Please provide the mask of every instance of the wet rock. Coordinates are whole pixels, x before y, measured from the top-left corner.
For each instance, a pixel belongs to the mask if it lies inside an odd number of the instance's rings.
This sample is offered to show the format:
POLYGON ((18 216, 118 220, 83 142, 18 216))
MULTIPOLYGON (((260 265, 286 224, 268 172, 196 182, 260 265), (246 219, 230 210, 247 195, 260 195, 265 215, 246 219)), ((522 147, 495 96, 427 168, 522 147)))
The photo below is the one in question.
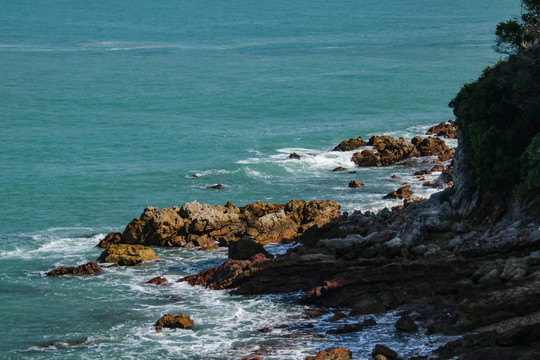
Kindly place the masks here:
POLYGON ((355 153, 352 159, 358 166, 365 167, 375 166, 376 167, 391 165, 409 158, 420 155, 414 145, 403 138, 397 139, 397 140, 389 136, 373 136, 369 141, 368 145, 372 146, 378 151, 366 150, 355 153))
POLYGON ((434 185, 434 181, 426 181, 421 185, 427 187, 432 187, 434 185))
POLYGON ((364 325, 362 324, 348 324, 339 328, 328 331, 329 334, 343 334, 361 331, 364 327, 364 325))
POLYGON ((365 184, 356 180, 351 180, 348 186, 351 188, 357 188, 365 186, 365 184))
POLYGON ((446 167, 443 165, 439 164, 432 166, 431 172, 440 172, 444 171, 446 167))
POLYGON ((199 249, 199 250, 204 251, 215 251, 220 249, 221 248, 217 245, 207 245, 205 246, 201 246, 199 249))
POLYGON ((348 169, 344 167, 338 167, 336 168, 335 168, 331 171, 335 172, 338 172, 347 171, 348 169))
POLYGON ((144 282, 148 284, 159 285, 163 285, 169 283, 167 279, 158 276, 151 279, 149 279, 151 280, 144 282))
POLYGON ((382 355, 386 357, 389 360, 393 360, 397 359, 398 355, 397 352, 396 352, 389 348, 383 345, 379 344, 377 344, 372 352, 372 356, 375 357, 378 355, 382 355))
POLYGON ((317 352, 315 356, 309 356, 304 360, 352 360, 352 352, 348 348, 338 347, 333 348, 317 352))
POLYGON ((422 170, 417 171, 412 175, 417 176, 428 175, 432 173, 429 169, 424 169, 422 170))
POLYGON ((335 322, 347 317, 348 316, 344 313, 338 310, 336 311, 334 311, 334 314, 333 317, 329 320, 335 322))
POLYGON ((117 232, 112 232, 105 236, 106 237, 100 241, 97 246, 95 247, 106 248, 111 244, 117 244, 122 242, 122 234, 117 232))
POLYGON ((443 162, 451 160, 455 157, 456 148, 450 148, 439 153, 437 159, 436 158, 435 162, 443 162))
POLYGON ((412 197, 404 200, 404 205, 405 207, 411 204, 421 202, 427 200, 427 198, 419 197, 412 197))
POLYGON ((66 267, 62 266, 48 272, 46 276, 57 276, 70 275, 74 276, 93 275, 99 274, 103 271, 101 267, 95 262, 91 262, 75 267, 66 267))
POLYGON ((416 144, 416 147, 421 156, 431 156, 436 155, 445 151, 449 150, 448 146, 446 145, 444 141, 438 138, 434 137, 427 137, 421 141, 416 144))
POLYGON ((261 254, 267 258, 273 258, 273 256, 264 249, 264 246, 256 242, 252 239, 248 237, 244 237, 237 241, 230 243, 228 250, 228 255, 229 259, 238 260, 247 260, 251 258, 257 254, 261 254))
POLYGON ((271 329, 267 327, 266 327, 259 329, 258 332, 263 333, 267 333, 271 332, 271 329))
POLYGON ((319 310, 315 310, 311 312, 306 316, 306 319, 310 319, 315 318, 322 316, 325 312, 323 312, 319 310))
POLYGON ((349 151, 354 150, 360 147, 366 146, 366 142, 361 138, 363 137, 359 137, 357 138, 353 138, 346 140, 344 140, 338 145, 332 150, 334 151, 349 151))
POLYGON ((303 157, 298 154, 294 152, 295 153, 291 153, 288 158, 291 159, 293 159, 298 160, 302 158, 303 157))
POLYGON ((163 327, 171 328, 190 329, 194 325, 194 321, 187 315, 179 314, 174 315, 169 313, 167 313, 158 320, 155 325, 156 327, 156 331, 161 331, 163 327))
POLYGON ((453 139, 457 137, 457 126, 454 121, 450 120, 449 122, 441 122, 441 123, 430 128, 426 133, 426 135, 430 135, 443 136, 444 138, 448 138, 453 139))
POLYGON ((391 198, 394 199, 405 199, 410 197, 414 192, 410 189, 410 185, 405 185, 407 186, 402 187, 397 190, 387 194, 382 198, 387 199, 391 198))
POLYGON ((519 279, 525 276, 529 267, 526 261, 522 259, 511 258, 506 261, 503 271, 499 277, 504 281, 511 281, 519 279))
POLYGON ((98 260, 100 262, 116 263, 122 266, 130 266, 137 265, 143 262, 159 258, 155 252, 151 248, 141 245, 119 244, 112 244, 101 254, 98 260))
POLYGON ((225 187, 224 185, 220 184, 217 184, 215 185, 207 187, 210 189, 224 189, 225 187))
POLYGON ((398 177, 398 176, 394 174, 390 177, 393 179, 397 179, 398 177))
POLYGON ((418 332, 419 328, 418 326, 412 318, 408 315, 404 315, 399 318, 395 324, 395 328, 400 331, 410 333, 414 333, 418 332))

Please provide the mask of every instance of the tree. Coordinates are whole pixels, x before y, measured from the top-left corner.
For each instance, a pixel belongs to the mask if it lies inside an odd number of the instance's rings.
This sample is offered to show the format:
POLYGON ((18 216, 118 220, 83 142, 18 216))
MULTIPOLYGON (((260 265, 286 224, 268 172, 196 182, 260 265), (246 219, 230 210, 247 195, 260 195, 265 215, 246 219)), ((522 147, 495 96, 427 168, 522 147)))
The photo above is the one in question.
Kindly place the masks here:
POLYGON ((514 19, 504 22, 499 23, 496 30, 497 39, 496 50, 501 53, 514 54, 528 51, 539 46, 540 38, 540 0, 522 0, 522 12, 521 19, 514 19))

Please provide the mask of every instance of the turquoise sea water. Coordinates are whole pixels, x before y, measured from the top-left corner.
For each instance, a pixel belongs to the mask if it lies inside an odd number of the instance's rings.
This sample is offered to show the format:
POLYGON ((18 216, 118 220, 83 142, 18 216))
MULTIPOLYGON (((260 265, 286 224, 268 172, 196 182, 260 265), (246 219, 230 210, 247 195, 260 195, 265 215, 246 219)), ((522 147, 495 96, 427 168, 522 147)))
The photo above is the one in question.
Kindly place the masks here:
MULTIPOLYGON (((352 167, 351 154, 328 151, 345 138, 383 134, 412 138, 436 123, 453 118, 447 104, 462 84, 475 78, 485 66, 499 60, 493 49, 495 23, 519 14, 519 0, 477 1, 299 1, 53 1, 0 1, 0 273, 0 322, 5 330, 0 340, 0 358, 136 358, 233 359, 248 355, 255 347, 277 345, 268 359, 301 359, 316 350, 341 343, 351 347, 358 358, 367 357, 375 342, 386 342, 406 352, 427 342, 422 338, 399 338, 383 326, 393 315, 380 318, 381 326, 369 333, 283 340, 286 329, 262 335, 257 332, 260 327, 298 323, 307 308, 293 304, 289 297, 237 297, 179 284, 162 289, 142 284, 152 276, 167 275, 170 281, 224 261, 226 253, 201 253, 194 250, 161 249, 162 259, 137 269, 112 269, 97 278, 49 279, 43 273, 58 265, 75 265, 95 259, 100 252, 93 247, 106 232, 121 229, 146 206, 168 207, 195 200, 219 205, 230 201, 240 206, 255 201, 284 202, 294 199, 332 199, 342 204, 344 210, 370 210, 397 204, 380 199, 403 181, 411 180, 410 168, 398 165, 383 169, 358 169, 357 175, 330 172, 336 166, 352 167), (153 322, 168 310, 190 313, 198 324, 193 332, 153 332, 153 322), (346 187, 351 178, 367 183, 360 191, 346 187), (286 160, 293 151, 305 156, 300 161, 286 160), (217 183, 227 186, 221 192, 205 188, 217 183), (70 346, 68 342, 86 339, 83 345, 70 346), (185 296, 185 301, 171 302, 175 296, 185 296), (401 176, 397 182, 390 179, 392 173, 401 176), (57 346, 39 347, 52 342, 57 346)), ((413 185, 418 195, 430 195, 418 184, 413 185)))

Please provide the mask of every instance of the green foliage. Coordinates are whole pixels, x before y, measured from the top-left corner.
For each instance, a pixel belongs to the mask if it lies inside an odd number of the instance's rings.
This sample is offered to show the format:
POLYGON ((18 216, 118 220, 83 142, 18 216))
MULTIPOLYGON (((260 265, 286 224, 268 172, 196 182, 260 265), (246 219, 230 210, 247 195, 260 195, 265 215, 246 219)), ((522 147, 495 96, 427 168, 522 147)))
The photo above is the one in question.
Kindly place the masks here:
POLYGON ((480 78, 473 83, 464 85, 460 91, 450 104, 454 109, 458 125, 462 132, 462 139, 460 143, 464 148, 466 167, 469 171, 468 178, 472 188, 481 188, 489 191, 506 193, 514 190, 521 195, 540 188, 540 156, 539 152, 540 138, 538 134, 540 130, 540 48, 535 48, 524 53, 510 56, 506 61, 502 61, 492 67, 486 68, 480 78))
POLYGON ((499 23, 496 30, 497 39, 496 50, 502 53, 514 54, 526 51, 533 47, 538 47, 540 38, 540 0, 522 0, 522 14, 521 19, 515 19, 499 23))

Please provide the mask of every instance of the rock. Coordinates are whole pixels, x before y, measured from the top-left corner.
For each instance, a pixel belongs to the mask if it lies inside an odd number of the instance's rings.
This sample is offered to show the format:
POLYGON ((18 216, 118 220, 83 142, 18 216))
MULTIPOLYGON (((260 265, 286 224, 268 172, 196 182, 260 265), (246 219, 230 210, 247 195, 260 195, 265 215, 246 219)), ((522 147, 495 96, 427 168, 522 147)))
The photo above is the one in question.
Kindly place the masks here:
POLYGON ((156 327, 156 331, 160 331, 164 327, 171 328, 190 329, 194 325, 194 321, 187 315, 179 314, 175 315, 167 313, 158 320, 155 325, 156 327))
POLYGON ((500 278, 504 281, 511 281, 519 279, 525 276, 529 267, 526 261, 522 259, 511 258, 507 260, 502 273, 501 272, 500 278))
POLYGON ((150 280, 144 283, 158 285, 163 285, 168 283, 168 281, 166 278, 158 277, 160 276, 156 277, 155 277, 150 280))
POLYGON ((373 166, 378 167, 391 165, 409 158, 420 155, 414 145, 403 138, 397 139, 397 140, 389 136, 373 136, 369 141, 368 145, 372 146, 378 151, 366 150, 353 154, 352 161, 362 167, 373 166))
POLYGON ((217 245, 204 245, 206 246, 202 246, 198 249, 201 251, 215 251, 220 249, 221 248, 217 245))
POLYGON ((419 328, 417 324, 414 321, 409 315, 402 315, 395 324, 395 327, 397 330, 409 333, 414 333, 418 332, 419 328))
POLYGON ((237 241, 230 243, 228 250, 228 255, 229 259, 238 260, 247 260, 257 254, 263 254, 264 257, 269 258, 273 258, 273 256, 264 249, 264 246, 256 242, 252 239, 248 237, 244 237, 237 241))
POLYGON ((446 167, 444 165, 438 164, 436 166, 435 164, 431 170, 431 172, 440 172, 444 171, 446 167))
POLYGON ((298 160, 302 158, 303 157, 298 154, 294 152, 290 154, 288 158, 291 159, 293 159, 298 160))
POLYGON ((455 156, 456 148, 449 148, 437 154, 438 156, 438 158, 434 161, 437 162, 441 162, 448 161, 454 158, 455 156))
POLYGON ((397 179, 398 177, 398 176, 394 174, 390 177, 393 179, 397 179))
POLYGON ((329 334, 344 334, 348 333, 357 332, 363 329, 365 325, 361 324, 348 324, 339 328, 328 331, 329 334))
POLYGON ((117 244, 122 242, 122 234, 117 232, 112 232, 105 236, 106 237, 100 241, 97 246, 95 247, 106 248, 111 244, 117 244))
POLYGON ((351 180, 348 186, 351 188, 357 188, 365 186, 365 184, 356 180, 351 180))
POLYGON ((393 360, 397 359, 398 354, 396 352, 389 348, 383 345, 379 344, 377 344, 372 352, 372 356, 375 357, 378 355, 382 355, 386 357, 389 360, 393 360))
POLYGON ((421 156, 431 156, 436 155, 445 151, 449 150, 448 146, 446 145, 444 141, 438 138, 432 137, 428 137, 417 143, 416 147, 421 156))
POLYGON ((217 206, 195 202, 187 203, 180 207, 165 208, 161 210, 151 207, 146 208, 141 218, 137 218, 127 225, 121 237, 121 243, 128 244, 152 245, 172 247, 185 247, 208 246, 213 245, 217 242, 224 246, 245 236, 249 236, 256 241, 264 244, 292 239, 300 235, 311 226, 321 226, 340 214, 339 205, 331 200, 306 202, 294 200, 286 204, 272 204, 261 202, 249 204, 244 207, 238 207, 228 202, 225 206, 217 206))
POLYGON ((407 186, 402 187, 397 190, 390 193, 389 193, 382 198, 386 199, 392 198, 395 199, 405 199, 410 197, 414 192, 410 190, 410 185, 405 185, 407 186))
POLYGON ((333 348, 317 352, 315 356, 309 356, 304 360, 352 360, 352 352, 348 348, 338 347, 333 348))
POLYGON ((424 169, 422 170, 417 171, 412 175, 417 176, 428 175, 432 173, 429 169, 424 169))
POLYGON ((213 189, 224 189, 225 187, 225 186, 221 184, 217 184, 212 186, 210 186, 206 188, 213 189))
POLYGON ((444 122, 441 122, 441 123, 430 128, 426 133, 426 135, 430 135, 443 136, 443 137, 453 139, 457 137, 457 126, 456 126, 454 121, 450 120, 448 123, 444 122))
POLYGON ((91 262, 75 267, 59 267, 55 269, 48 272, 46 276, 55 276, 70 275, 75 276, 90 275, 94 275, 99 274, 103 271, 101 267, 95 262, 91 262))
POLYGON ((333 317, 329 320, 335 322, 347 317, 347 315, 342 312, 338 310, 336 311, 334 311, 334 314, 333 317))
POLYGON ((335 168, 331 171, 336 172, 338 172, 347 171, 348 169, 344 167, 340 167, 342 166, 335 168))
POLYGON ((352 138, 348 140, 344 140, 338 145, 332 150, 334 151, 349 151, 354 150, 360 147, 366 146, 366 142, 361 138, 363 137, 360 137, 356 138, 352 138))
POLYGON ((426 181, 424 182, 423 182, 422 186, 428 187, 432 187, 434 185, 434 181, 426 181))
POLYGON ((263 333, 267 333, 271 332, 271 329, 267 327, 266 327, 259 329, 258 332, 263 333))
POLYGON ((159 258, 155 252, 151 248, 141 245, 119 244, 112 244, 101 254, 98 260, 101 262, 116 263, 123 266, 130 266, 137 265, 143 262, 159 258))

